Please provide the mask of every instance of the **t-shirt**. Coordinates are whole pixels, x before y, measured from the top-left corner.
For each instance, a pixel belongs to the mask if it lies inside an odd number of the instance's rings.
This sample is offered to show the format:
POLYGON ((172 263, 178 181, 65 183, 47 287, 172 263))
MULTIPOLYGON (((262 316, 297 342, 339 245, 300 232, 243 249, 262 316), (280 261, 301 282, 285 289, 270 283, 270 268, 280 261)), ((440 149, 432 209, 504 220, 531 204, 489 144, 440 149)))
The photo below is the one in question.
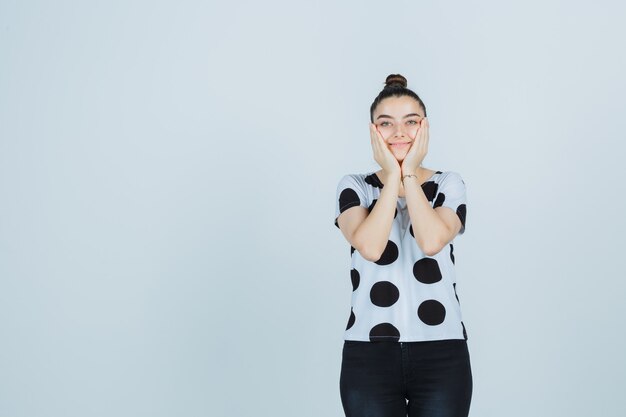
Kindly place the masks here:
MULTIPOLYGON (((467 333, 462 318, 459 299, 456 292, 455 261, 453 240, 435 255, 426 257, 416 242, 407 207, 405 197, 398 197, 391 230, 386 247, 379 260, 372 262, 362 257, 354 247, 350 247, 351 264, 350 277, 352 285, 351 308, 344 336, 344 340, 369 341, 390 341, 395 342, 452 339, 467 339, 467 333)), ((339 227, 337 219, 342 212, 354 206, 361 206, 371 211, 380 196, 383 185, 374 171, 364 174, 348 174, 342 177, 337 185, 335 211, 335 226, 339 227)), ((433 208, 442 206, 451 208, 458 216, 462 225, 459 235, 464 233, 466 217, 466 193, 465 184, 459 173, 451 171, 436 171, 421 187, 433 208)))

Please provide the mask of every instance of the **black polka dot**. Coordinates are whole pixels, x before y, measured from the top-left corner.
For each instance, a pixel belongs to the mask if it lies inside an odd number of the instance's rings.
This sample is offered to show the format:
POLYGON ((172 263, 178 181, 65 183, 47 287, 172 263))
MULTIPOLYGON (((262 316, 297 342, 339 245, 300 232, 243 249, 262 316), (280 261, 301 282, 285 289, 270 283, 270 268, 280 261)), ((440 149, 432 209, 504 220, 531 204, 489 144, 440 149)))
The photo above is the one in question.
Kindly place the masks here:
POLYGON ((465 326, 464 325, 463 321, 461 321, 462 326, 463 330, 463 335, 465 340, 468 340, 468 338, 465 326))
POLYGON ((388 281, 380 281, 375 283, 372 287, 370 291, 370 298, 372 303, 377 306, 382 307, 390 307, 398 300, 399 296, 399 290, 396 285, 388 281))
POLYGON ((388 265, 392 263, 397 260, 399 255, 398 246, 392 241, 388 239, 387 245, 380 258, 375 263, 379 265, 388 265))
POLYGON ((355 249, 351 244, 350 249, 350 256, 352 256, 355 251, 355 249))
POLYGON ((450 258, 453 264, 455 263, 455 258, 453 253, 454 247, 453 249, 453 244, 451 243, 449 244, 450 248, 450 258))
MULTIPOLYGON (((370 204, 368 208, 369 212, 371 212, 377 201, 377 199, 374 199, 371 204, 370 204)), ((396 206, 396 208, 394 212, 394 220, 397 217, 398 211, 396 206)))
POLYGON ((436 259, 425 257, 415 262, 413 266, 413 274, 416 279, 420 282, 426 284, 432 284, 438 282, 442 279, 442 275, 441 270, 436 259))
POLYGON ((425 195, 429 202, 432 202, 437 192, 439 187, 437 183, 433 181, 428 181, 422 185, 422 189, 425 195))
POLYGON ((348 209, 355 206, 359 206, 361 202, 358 195, 354 189, 350 188, 345 188, 341 193, 339 199, 339 203, 340 213, 342 213, 348 209))
POLYGON ((456 283, 453 283, 453 287, 455 296, 456 298, 459 303, 460 305, 460 303, 456 290, 456 283))
POLYGON ((346 330, 350 329, 354 324, 355 322, 355 315, 352 308, 351 309, 351 310, 349 318, 347 323, 346 330))
POLYGON ((465 227, 466 217, 466 204, 462 204, 457 207, 456 212, 456 213, 460 220, 462 225, 460 232, 464 231, 465 227))
MULTIPOLYGON (((455 210, 456 213, 461 222, 462 226, 459 233, 464 232, 466 220, 466 204, 460 204, 455 210)), ((433 205, 433 209, 434 208, 442 206, 445 201, 445 194, 442 192, 440 192, 437 197, 433 205)))
POLYGON ((380 323, 375 326, 370 330, 369 335, 370 341, 398 341, 400 337, 400 333, 398 329, 390 323, 380 323))
POLYGON ((445 200, 445 194, 442 192, 440 192, 437 196, 433 204, 433 208, 436 208, 442 206, 445 200))
POLYGON ((359 273, 355 268, 351 269, 351 280, 353 288, 353 292, 354 291, 358 288, 360 281, 360 275, 359 273))
MULTIPOLYGON (((438 189, 438 185, 436 182, 432 181, 428 181, 422 185, 422 188, 426 197, 428 201, 432 202, 436 194, 438 189)), ((415 237, 414 232, 412 226, 412 224, 410 224, 409 229, 410 234, 414 239, 415 237)), ((440 173, 439 170, 438 173, 440 173)))
POLYGON ((365 182, 370 185, 377 188, 381 188, 381 190, 384 186, 384 184, 383 184, 375 173, 373 173, 365 177, 365 182))
POLYGON ((444 322, 446 312, 445 307, 438 301, 433 299, 422 301, 416 313, 421 321, 428 325, 438 325, 444 322))

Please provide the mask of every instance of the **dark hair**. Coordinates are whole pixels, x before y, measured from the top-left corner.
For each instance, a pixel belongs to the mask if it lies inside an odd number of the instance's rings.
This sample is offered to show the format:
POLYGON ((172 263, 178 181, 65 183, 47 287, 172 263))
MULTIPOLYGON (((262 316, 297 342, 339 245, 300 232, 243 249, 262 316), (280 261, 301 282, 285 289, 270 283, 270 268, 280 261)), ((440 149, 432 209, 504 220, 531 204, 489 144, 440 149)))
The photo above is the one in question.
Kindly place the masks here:
POLYGON ((375 109, 383 99, 394 96, 394 97, 409 96, 415 99, 420 105, 424 111, 424 116, 427 116, 426 112, 426 108, 423 102, 418 95, 411 90, 407 88, 407 81, 405 77, 399 74, 390 74, 386 79, 385 86, 375 99, 370 108, 370 120, 373 124, 373 114, 375 109))

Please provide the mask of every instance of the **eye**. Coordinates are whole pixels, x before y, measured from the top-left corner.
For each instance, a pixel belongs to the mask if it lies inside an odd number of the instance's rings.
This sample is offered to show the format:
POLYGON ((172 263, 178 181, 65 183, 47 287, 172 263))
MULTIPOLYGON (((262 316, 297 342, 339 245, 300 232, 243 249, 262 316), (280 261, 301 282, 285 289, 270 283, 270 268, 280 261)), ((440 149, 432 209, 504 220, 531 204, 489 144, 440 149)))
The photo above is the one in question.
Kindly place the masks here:
POLYGON ((417 121, 413 120, 409 120, 407 123, 417 124, 417 121))
POLYGON ((390 123, 386 121, 384 122, 383 122, 379 125, 381 126, 385 126, 385 125, 390 123))

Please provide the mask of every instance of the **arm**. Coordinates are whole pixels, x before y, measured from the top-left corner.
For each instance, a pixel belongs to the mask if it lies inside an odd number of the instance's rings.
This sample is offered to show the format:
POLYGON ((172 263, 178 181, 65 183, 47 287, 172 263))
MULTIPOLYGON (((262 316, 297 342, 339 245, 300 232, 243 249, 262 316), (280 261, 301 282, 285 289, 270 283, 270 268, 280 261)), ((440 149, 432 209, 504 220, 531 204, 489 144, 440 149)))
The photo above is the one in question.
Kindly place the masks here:
POLYGON ((366 260, 373 262, 379 260, 387 245, 391 230, 399 192, 399 173, 387 175, 385 185, 382 189, 379 198, 369 214, 363 207, 352 207, 344 211, 337 219, 340 228, 346 239, 366 260))
MULTIPOLYGON (((404 177, 404 186, 408 210, 416 242, 424 254, 431 256, 437 253, 459 233, 464 233, 466 210, 465 184, 459 174, 455 172, 449 172, 438 190, 437 197, 432 207, 425 195, 416 177, 404 177)), ((427 152, 429 137, 429 122, 425 116, 421 122, 414 141, 402 163, 402 172, 414 173, 416 169, 421 163, 427 152)))
POLYGON ((433 209, 418 182, 417 177, 406 177, 404 181, 405 192, 408 211, 417 245, 421 248, 422 252, 428 256, 432 256, 437 253, 453 239, 459 231, 461 227, 461 221, 455 212, 449 207, 437 207, 433 209))

